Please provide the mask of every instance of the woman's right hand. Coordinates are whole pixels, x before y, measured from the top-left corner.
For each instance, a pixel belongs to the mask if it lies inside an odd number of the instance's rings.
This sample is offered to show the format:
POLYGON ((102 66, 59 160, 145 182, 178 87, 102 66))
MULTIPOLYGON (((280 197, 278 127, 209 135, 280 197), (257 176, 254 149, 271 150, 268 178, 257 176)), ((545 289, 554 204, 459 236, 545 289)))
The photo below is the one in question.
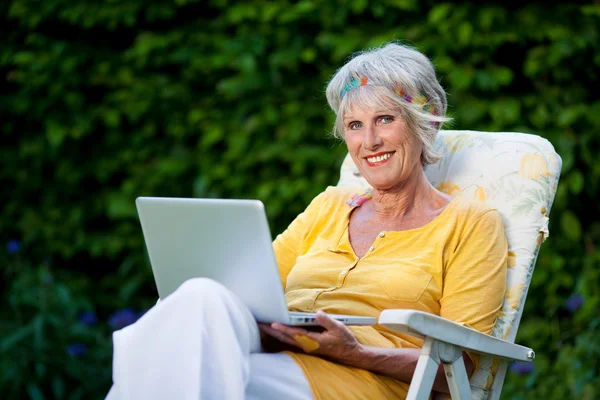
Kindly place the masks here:
POLYGON ((350 329, 342 323, 331 318, 324 311, 318 311, 316 315, 317 323, 323 328, 321 332, 313 332, 301 327, 294 327, 276 323, 270 325, 262 324, 261 330, 268 335, 274 337, 280 341, 289 345, 294 346, 303 350, 307 353, 320 355, 339 362, 351 364, 358 356, 360 358, 361 346, 350 329))

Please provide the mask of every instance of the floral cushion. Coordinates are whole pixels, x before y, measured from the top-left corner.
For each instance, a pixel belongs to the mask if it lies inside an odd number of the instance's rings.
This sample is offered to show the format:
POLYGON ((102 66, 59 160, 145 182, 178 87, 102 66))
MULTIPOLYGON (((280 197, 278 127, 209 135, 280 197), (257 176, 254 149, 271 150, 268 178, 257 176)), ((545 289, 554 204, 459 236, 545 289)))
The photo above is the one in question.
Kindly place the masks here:
MULTIPOLYGON (((426 174, 431 183, 439 190, 454 196, 463 196, 485 202, 499 211, 505 225, 509 246, 507 290, 503 308, 492 333, 496 337, 513 342, 515 337, 540 245, 548 235, 548 218, 557 188, 562 161, 549 142, 538 136, 519 133, 495 133, 468 131, 440 131, 435 147, 443 156, 439 163, 426 167, 426 174)), ((494 360, 490 357, 482 356, 479 368, 471 379, 473 398, 485 399, 493 380, 494 360)), ((342 164, 339 185, 369 187, 348 155, 342 164)))

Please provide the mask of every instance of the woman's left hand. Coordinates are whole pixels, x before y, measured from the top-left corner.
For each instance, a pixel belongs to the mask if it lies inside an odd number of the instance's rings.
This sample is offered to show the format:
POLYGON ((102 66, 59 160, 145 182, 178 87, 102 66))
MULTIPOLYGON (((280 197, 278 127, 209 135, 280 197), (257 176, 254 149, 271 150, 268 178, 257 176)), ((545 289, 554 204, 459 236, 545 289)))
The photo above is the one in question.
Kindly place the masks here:
POLYGON ((299 348, 310 354, 317 354, 340 362, 349 363, 354 360, 359 356, 361 346, 350 329, 342 323, 331 318, 323 311, 316 312, 316 321, 324 330, 321 332, 312 332, 302 327, 297 327, 289 326, 277 323, 267 324, 259 324, 260 329, 265 333, 277 339, 282 342, 299 348))

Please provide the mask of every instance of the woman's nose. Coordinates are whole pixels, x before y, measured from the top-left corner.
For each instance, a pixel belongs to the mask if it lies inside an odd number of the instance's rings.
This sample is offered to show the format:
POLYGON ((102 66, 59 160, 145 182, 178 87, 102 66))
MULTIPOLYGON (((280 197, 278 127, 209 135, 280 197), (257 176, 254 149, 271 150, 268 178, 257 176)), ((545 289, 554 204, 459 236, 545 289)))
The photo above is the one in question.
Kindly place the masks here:
POLYGON ((373 151, 380 147, 382 143, 381 137, 377 134, 375 127, 368 127, 365 134, 363 141, 363 146, 366 150, 373 151))

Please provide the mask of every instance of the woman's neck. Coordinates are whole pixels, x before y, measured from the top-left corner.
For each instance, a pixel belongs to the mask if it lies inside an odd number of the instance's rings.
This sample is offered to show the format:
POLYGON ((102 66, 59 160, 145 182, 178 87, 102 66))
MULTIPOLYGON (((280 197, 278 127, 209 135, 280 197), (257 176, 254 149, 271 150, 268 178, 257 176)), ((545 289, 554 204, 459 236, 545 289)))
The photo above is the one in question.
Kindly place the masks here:
POLYGON ((371 205, 373 211, 376 218, 382 221, 386 221, 410 218, 417 216, 416 214, 426 213, 437 208, 445 201, 438 198, 436 191, 428 181, 422 169, 416 171, 402 186, 386 190, 382 190, 374 189, 371 205))

